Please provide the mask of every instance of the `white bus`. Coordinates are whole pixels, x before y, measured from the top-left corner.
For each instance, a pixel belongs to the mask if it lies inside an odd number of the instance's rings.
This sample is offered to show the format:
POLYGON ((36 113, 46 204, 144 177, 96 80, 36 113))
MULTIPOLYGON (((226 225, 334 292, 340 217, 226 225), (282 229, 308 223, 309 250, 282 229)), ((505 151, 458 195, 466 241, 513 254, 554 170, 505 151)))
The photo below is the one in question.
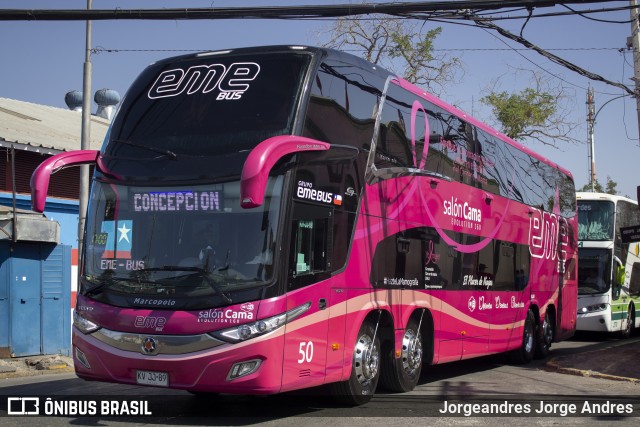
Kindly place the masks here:
POLYGON ((579 223, 578 228, 579 253, 578 274, 578 299, 577 330, 582 331, 615 332, 626 338, 640 325, 640 248, 638 243, 622 243, 620 228, 640 225, 640 213, 637 202, 625 197, 602 193, 578 192, 577 199, 579 223))

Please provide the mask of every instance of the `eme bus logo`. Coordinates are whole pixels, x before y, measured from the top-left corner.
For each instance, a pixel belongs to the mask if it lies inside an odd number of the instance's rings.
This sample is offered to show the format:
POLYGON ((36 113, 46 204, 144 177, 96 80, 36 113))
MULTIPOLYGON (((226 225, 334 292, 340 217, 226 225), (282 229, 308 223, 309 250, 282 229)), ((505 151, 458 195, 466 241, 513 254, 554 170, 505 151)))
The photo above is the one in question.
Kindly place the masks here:
POLYGON ((219 91, 216 100, 222 100, 226 99, 233 100, 239 99, 250 87, 249 83, 255 79, 260 72, 260 67, 257 63, 247 62, 231 63, 228 67, 222 64, 198 65, 186 69, 178 68, 162 72, 155 81, 148 93, 149 99, 157 99, 178 96, 186 91, 186 95, 197 93, 207 94, 217 89, 219 91))
POLYGON ((540 258, 548 260, 554 260, 558 259, 558 272, 564 273, 564 262, 567 258, 567 249, 569 245, 568 228, 568 224, 566 219, 558 215, 531 208, 530 213, 529 246, 531 256, 535 258, 540 258))

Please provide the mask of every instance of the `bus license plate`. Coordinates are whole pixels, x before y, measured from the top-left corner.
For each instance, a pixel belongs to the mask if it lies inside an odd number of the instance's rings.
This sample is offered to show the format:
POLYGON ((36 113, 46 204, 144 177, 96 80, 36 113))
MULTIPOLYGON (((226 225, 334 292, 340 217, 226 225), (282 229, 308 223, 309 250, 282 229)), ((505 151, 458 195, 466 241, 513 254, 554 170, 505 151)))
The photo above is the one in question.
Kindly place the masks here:
POLYGON ((169 383, 168 373, 165 372, 149 371, 136 370, 136 380, 137 384, 141 384, 148 385, 168 387, 169 383))

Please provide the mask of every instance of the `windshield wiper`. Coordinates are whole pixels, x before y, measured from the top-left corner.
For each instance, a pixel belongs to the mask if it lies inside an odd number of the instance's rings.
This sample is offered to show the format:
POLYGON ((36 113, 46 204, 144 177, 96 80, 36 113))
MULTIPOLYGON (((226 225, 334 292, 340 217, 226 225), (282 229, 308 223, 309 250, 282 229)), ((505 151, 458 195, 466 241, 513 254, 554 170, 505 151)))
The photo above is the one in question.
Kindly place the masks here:
POLYGON ((135 143, 131 141, 125 140, 115 139, 110 141, 112 142, 119 143, 148 150, 154 152, 167 156, 173 160, 177 160, 177 155, 172 151, 165 149, 158 148, 135 143))
POLYGON ((228 304, 232 304, 232 300, 224 291, 217 280, 215 275, 211 272, 202 268, 198 267, 176 266, 172 266, 168 265, 163 267, 151 268, 147 268, 136 271, 142 272, 153 271, 178 271, 187 272, 191 271, 200 273, 201 277, 205 279, 211 288, 228 304))
MULTIPOLYGON (((86 290, 86 295, 90 295, 95 293, 108 286, 109 284, 109 286, 115 282, 116 281, 112 278, 108 278, 107 280, 103 280, 102 282, 97 284, 90 289, 86 290)), ((84 279, 88 282, 92 283, 92 280, 89 280, 85 277, 84 279)))

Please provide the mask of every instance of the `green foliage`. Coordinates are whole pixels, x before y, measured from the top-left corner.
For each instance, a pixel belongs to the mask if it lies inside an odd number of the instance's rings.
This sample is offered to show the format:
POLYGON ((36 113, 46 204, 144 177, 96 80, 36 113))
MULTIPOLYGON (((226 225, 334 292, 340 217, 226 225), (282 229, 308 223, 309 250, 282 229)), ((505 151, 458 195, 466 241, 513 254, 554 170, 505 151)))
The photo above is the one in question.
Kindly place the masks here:
POLYGON ((329 30, 329 41, 322 44, 325 46, 359 53, 366 60, 379 65, 415 84, 426 88, 437 94, 438 90, 456 79, 456 75, 461 69, 461 61, 455 57, 450 57, 446 54, 436 54, 434 48, 436 39, 443 32, 441 27, 426 29, 425 23, 407 20, 400 20, 383 15, 370 15, 363 19, 341 18, 333 21, 329 30))
POLYGON ((527 88, 520 92, 510 94, 504 91, 498 93, 494 92, 485 96, 480 100, 484 103, 492 107, 493 113, 501 124, 505 134, 513 139, 521 139, 528 136, 529 130, 534 127, 543 127, 548 120, 557 112, 556 101, 556 96, 549 93, 527 88))
POLYGON ((419 33, 406 33, 404 28, 391 34, 391 39, 393 46, 389 53, 389 57, 394 59, 399 58, 403 59, 405 65, 404 78, 413 83, 420 84, 425 82, 428 78, 424 71, 434 59, 432 54, 435 40, 442 32, 442 28, 438 27, 423 34, 419 33))
MULTIPOLYGON (((601 183, 596 179, 594 186, 595 192, 604 193, 615 195, 619 193, 617 189, 618 182, 613 181, 608 175, 606 178, 606 185, 603 187, 601 183)), ((591 190, 591 184, 586 184, 581 188, 577 191, 590 192, 591 190)))

